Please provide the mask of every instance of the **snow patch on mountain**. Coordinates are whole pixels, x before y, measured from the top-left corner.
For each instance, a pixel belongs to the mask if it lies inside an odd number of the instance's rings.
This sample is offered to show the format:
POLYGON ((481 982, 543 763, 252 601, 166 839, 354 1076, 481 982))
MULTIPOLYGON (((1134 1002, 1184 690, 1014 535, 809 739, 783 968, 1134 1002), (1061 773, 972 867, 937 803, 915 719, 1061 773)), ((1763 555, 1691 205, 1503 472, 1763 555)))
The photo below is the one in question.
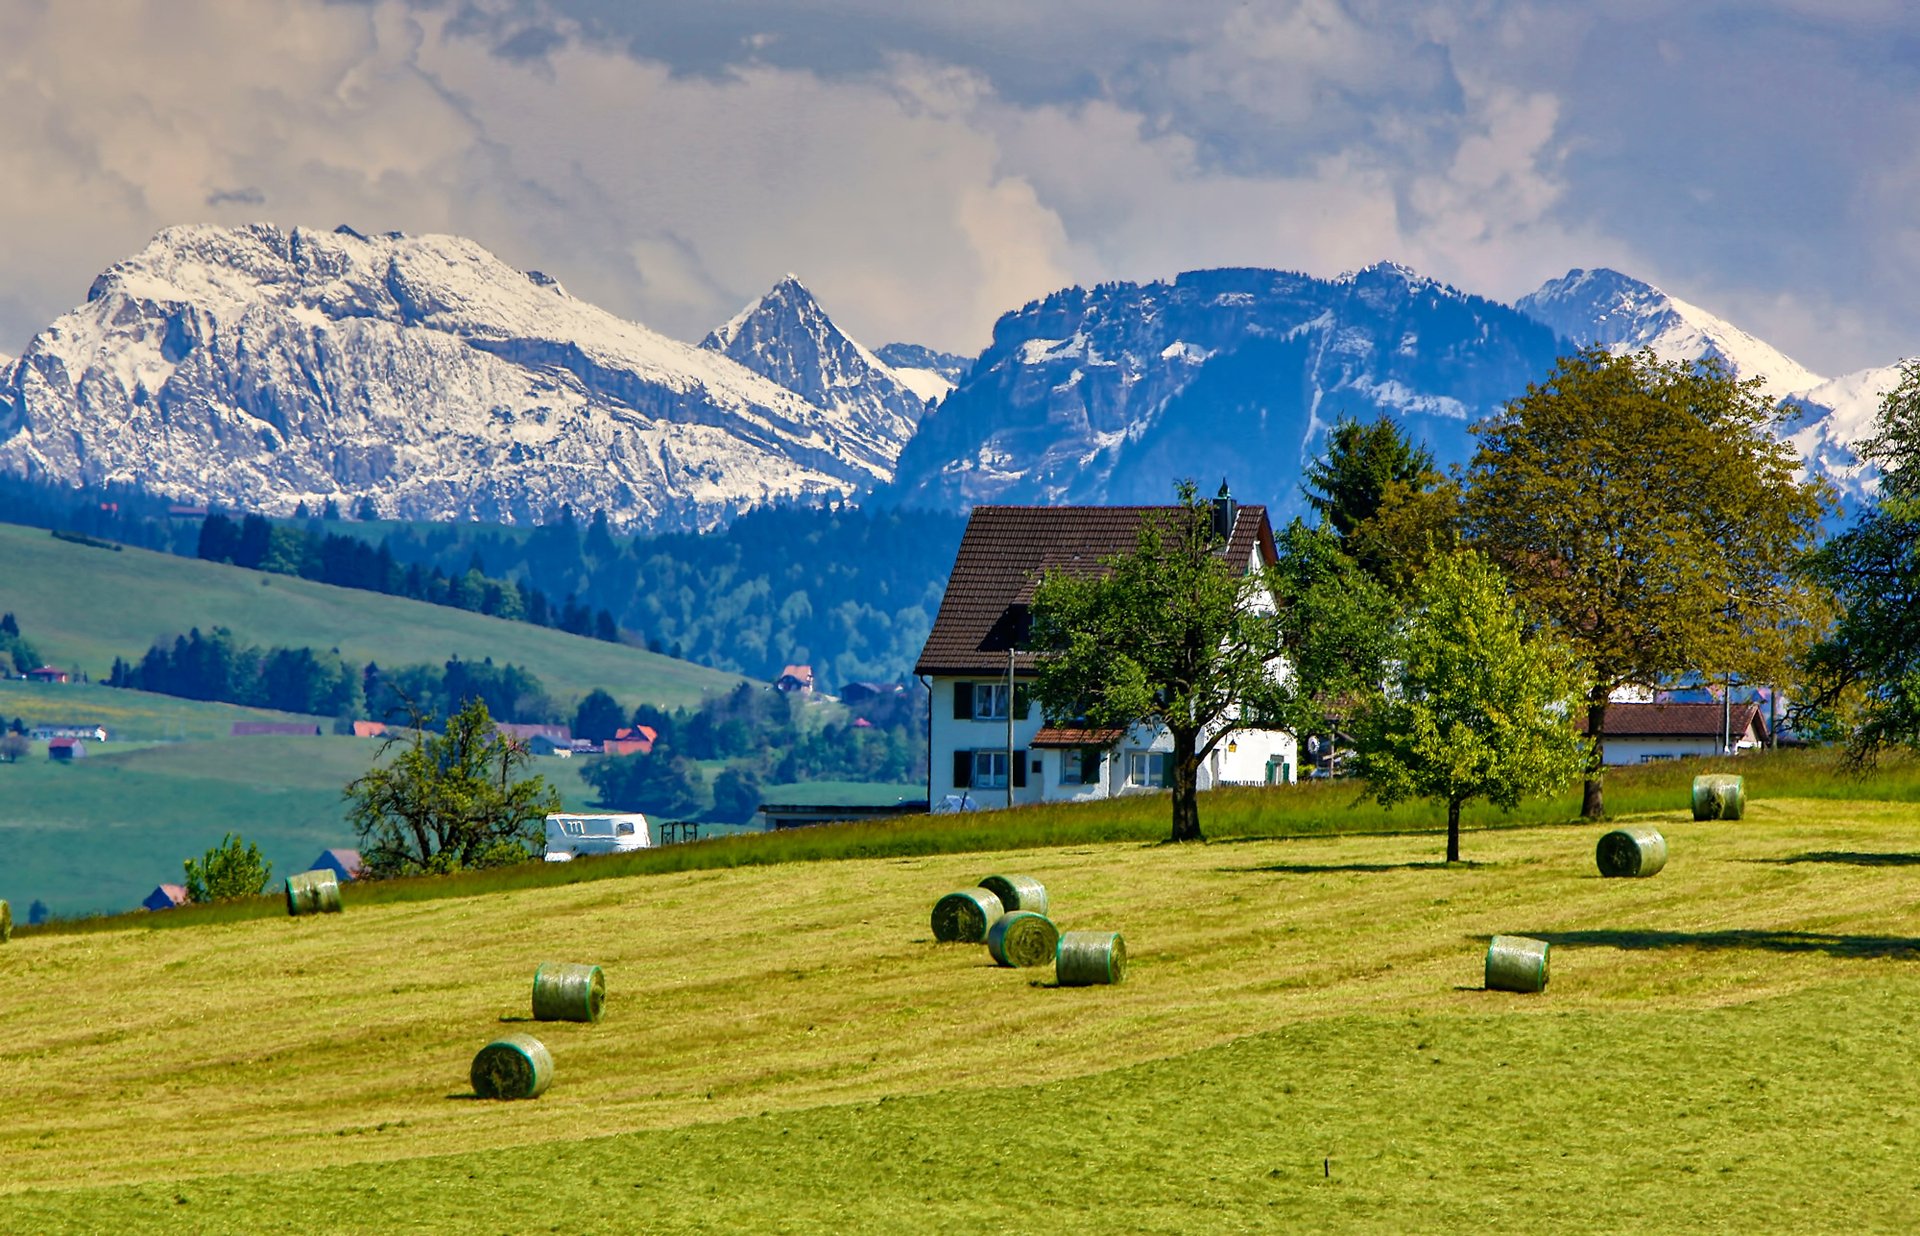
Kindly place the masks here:
POLYGON ((902 436, 898 425, 819 405, 717 352, 674 341, 573 297, 548 276, 514 270, 473 241, 451 236, 364 235, 261 225, 173 227, 95 280, 85 303, 44 329, 0 381, 0 471, 71 483, 129 482, 183 500, 285 514, 302 502, 369 497, 385 516, 530 521, 564 504, 606 509, 619 525, 646 529, 707 527, 749 506, 780 500, 818 501, 857 494, 890 475, 902 436))
POLYGON ((1793 394, 1787 401, 1802 408, 1798 426, 1787 436, 1812 468, 1835 482, 1847 496, 1871 493, 1877 486, 1876 471, 1857 456, 1858 443, 1875 433, 1883 397, 1901 380, 1904 363, 1867 369, 1838 377, 1793 394))
POLYGON ((965 377, 972 364, 972 358, 938 351, 919 345, 896 342, 881 346, 874 353, 893 371, 896 376, 927 403, 936 404, 955 388, 965 377))

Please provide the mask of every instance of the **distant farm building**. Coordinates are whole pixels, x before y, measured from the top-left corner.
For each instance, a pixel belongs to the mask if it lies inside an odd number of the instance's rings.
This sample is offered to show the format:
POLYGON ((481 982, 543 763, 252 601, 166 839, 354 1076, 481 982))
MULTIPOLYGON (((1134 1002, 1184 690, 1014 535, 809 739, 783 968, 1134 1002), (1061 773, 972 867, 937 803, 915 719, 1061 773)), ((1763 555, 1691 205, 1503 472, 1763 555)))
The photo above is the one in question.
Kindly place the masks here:
POLYGON ((557 738, 547 733, 537 732, 525 739, 527 750, 535 756, 570 758, 574 753, 574 742, 569 738, 557 738))
POLYGON ((773 684, 775 689, 787 693, 810 694, 814 691, 814 673, 809 665, 787 665, 773 684))
POLYGON ((245 722, 236 722, 231 725, 230 737, 287 736, 319 736, 323 733, 322 726, 313 723, 245 722))
POLYGON ((331 870, 339 881, 351 881, 358 878, 364 866, 361 855, 356 849, 344 848, 330 848, 323 851, 317 859, 310 865, 309 870, 331 870))
POLYGON ((388 731, 387 726, 380 722, 355 720, 352 724, 352 735, 359 738, 385 737, 388 731))
POLYGON ((49 666, 42 666, 28 671, 25 676, 29 680, 42 683, 68 684, 70 680, 69 671, 49 666))
POLYGON ((601 744, 601 753, 611 756, 625 756, 637 754, 650 754, 657 737, 657 731, 651 726, 634 726, 617 729, 614 737, 601 744))
POLYGON ((150 911, 168 910, 186 904, 189 898, 185 886, 177 884, 163 884, 157 886, 141 903, 144 908, 150 911))
POLYGON ((48 742, 48 755, 51 760, 62 762, 71 762, 85 755, 85 740, 73 738, 55 738, 48 742))
POLYGON ((75 724, 46 724, 35 726, 28 730, 27 736, 34 741, 46 741, 56 739, 77 739, 102 742, 108 739, 108 732, 104 726, 79 723, 75 724))
POLYGON ((535 737, 543 737, 557 744, 570 744, 572 739, 571 728, 565 725, 523 724, 496 722, 496 728, 501 736, 513 739, 522 744, 530 744, 535 737))
MULTIPOLYGON (((1609 703, 1604 717, 1606 765, 1638 764, 1692 756, 1721 755, 1729 746, 1734 753, 1763 747, 1768 741, 1767 718, 1756 702, 1734 703, 1729 710, 1720 703, 1609 703)), ((1585 714, 1582 710, 1578 721, 1580 730, 1586 732, 1585 714)))
POLYGON ((840 697, 844 703, 855 704, 905 694, 906 688, 898 683, 868 682, 861 681, 846 684, 841 690, 840 697))

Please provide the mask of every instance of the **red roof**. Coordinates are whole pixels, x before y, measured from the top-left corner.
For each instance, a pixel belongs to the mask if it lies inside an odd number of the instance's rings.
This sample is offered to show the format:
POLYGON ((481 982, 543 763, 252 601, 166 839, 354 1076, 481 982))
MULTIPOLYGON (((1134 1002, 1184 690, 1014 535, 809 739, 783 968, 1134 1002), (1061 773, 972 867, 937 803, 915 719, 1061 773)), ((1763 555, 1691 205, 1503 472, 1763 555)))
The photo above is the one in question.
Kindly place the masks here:
MULTIPOLYGON (((974 508, 956 556, 939 610, 914 672, 924 675, 1006 673, 1009 649, 1022 634, 1027 604, 1041 575, 1052 566, 1076 573, 1097 571, 1101 559, 1134 550, 1143 523, 1149 518, 1171 519, 1180 508, 1173 506, 982 506, 974 508)), ((1239 505, 1226 552, 1231 561, 1253 563, 1256 554, 1267 564, 1278 559, 1265 506, 1239 505)), ((1032 670, 1032 653, 1015 652, 1016 669, 1032 670)))
MULTIPOLYGON (((1607 738, 1634 738, 1679 737, 1721 739, 1725 732, 1723 705, 1719 703, 1616 703, 1607 705, 1603 729, 1607 738)), ((1763 739, 1767 733, 1766 720, 1757 703, 1735 703, 1731 710, 1731 729, 1736 741, 1756 729, 1763 739)), ((1578 713, 1578 728, 1581 733, 1587 732, 1586 713, 1581 709, 1578 713)))
POLYGON ((352 726, 354 736, 364 738, 384 736, 388 731, 384 723, 369 721, 353 721, 352 726))

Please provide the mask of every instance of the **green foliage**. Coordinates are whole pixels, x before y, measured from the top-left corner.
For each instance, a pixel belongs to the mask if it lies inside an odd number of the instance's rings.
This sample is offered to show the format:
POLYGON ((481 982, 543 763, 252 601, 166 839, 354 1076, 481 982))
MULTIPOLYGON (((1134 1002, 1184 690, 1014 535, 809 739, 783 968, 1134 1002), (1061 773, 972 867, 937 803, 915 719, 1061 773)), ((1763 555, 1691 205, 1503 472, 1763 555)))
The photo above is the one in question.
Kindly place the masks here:
POLYGON ((692 818, 707 808, 704 780, 699 768, 664 742, 656 742, 651 753, 604 759, 581 771, 581 777, 597 790, 601 803, 611 808, 636 811, 676 819, 692 818))
POLYGON ((484 702, 470 699, 449 721, 442 736, 416 727, 409 741, 391 740, 381 746, 382 756, 396 743, 403 748, 389 763, 377 764, 343 790, 368 874, 375 877, 485 865, 504 857, 503 845, 519 847, 521 859, 541 840, 543 816, 560 808, 560 794, 541 777, 516 778, 531 758, 524 747, 499 733, 484 702))
POLYGON ((1696 365, 1658 362, 1649 351, 1620 357, 1596 347, 1563 359, 1548 378, 1473 430, 1482 440, 1468 473, 1465 508, 1468 537, 1508 574, 1530 613, 1550 624, 1585 663, 1589 729, 1596 738, 1588 768, 1586 814, 1604 815, 1601 774, 1605 701, 1621 685, 1656 687, 1681 674, 1738 675, 1750 681, 1778 682, 1822 615, 1822 598, 1794 569, 1815 538, 1826 494, 1822 481, 1794 479, 1801 462, 1790 444, 1773 435, 1780 415, 1756 382, 1736 382, 1716 360, 1696 365))
POLYGON ((10 662, 14 673, 23 674, 42 665, 39 653, 23 636, 13 613, 9 611, 0 616, 0 673, 5 673, 10 662))
POLYGON ((1449 814, 1447 860, 1459 861, 1459 809, 1468 800, 1481 797, 1506 810, 1515 807, 1522 797, 1552 792, 1577 775, 1585 762, 1585 742, 1573 733, 1570 717, 1583 685, 1569 651, 1549 635, 1528 640, 1499 572, 1477 553, 1462 551, 1436 560, 1422 580, 1411 619, 1397 649, 1396 669, 1387 691, 1368 700, 1354 726, 1359 769, 1375 799, 1386 806, 1413 796, 1445 801, 1449 814))
POLYGON ((1872 504, 1855 525, 1830 540, 1809 558, 1809 578, 1834 592, 1842 611, 1831 632, 1809 650, 1806 659, 1810 694, 1797 719, 1806 726, 1842 737, 1855 764, 1870 765, 1888 746, 1920 747, 1920 361, 1903 364, 1899 383, 1884 397, 1876 434, 1861 444, 1860 455, 1880 468, 1880 487, 1872 504))
POLYGON ((157 641, 137 664, 116 658, 107 682, 111 686, 311 715, 356 716, 362 709, 361 673, 334 652, 317 653, 307 648, 257 648, 242 643, 226 627, 216 627, 204 636, 198 627, 168 643, 157 641))
POLYGON ((200 860, 184 859, 185 883, 190 901, 199 903, 254 896, 264 891, 271 877, 272 864, 264 860, 257 846, 230 832, 226 834, 221 844, 208 850, 200 860))
POLYGON ((744 822, 751 819, 758 809, 762 793, 762 783, 750 768, 730 767, 721 771, 715 779, 713 787, 713 813, 717 819, 729 822, 744 822))
POLYGON ((1359 699, 1376 690, 1384 677, 1398 607, 1386 590, 1343 551, 1340 542, 1326 526, 1309 527, 1296 518, 1277 537, 1278 560, 1272 579, 1279 602, 1279 627, 1291 674, 1282 684, 1278 719, 1296 735, 1330 733, 1350 716, 1359 699))
POLYGON ((596 688, 582 699, 574 714, 571 729, 574 737, 598 741, 612 739, 618 730, 626 726, 626 712, 616 699, 603 689, 596 688))
POLYGON ((1273 674, 1281 651, 1279 624, 1270 604, 1272 580, 1227 561, 1212 525, 1212 509, 1189 482, 1179 484, 1179 505, 1144 517, 1134 551, 1103 559, 1098 575, 1074 575, 1054 567, 1042 578, 1032 599, 1032 648, 1038 653, 1036 693, 1050 725, 1082 722, 1097 728, 1165 727, 1172 738, 1173 841, 1201 839, 1196 790, 1198 763, 1226 736, 1230 722, 1281 726, 1288 699, 1273 674))

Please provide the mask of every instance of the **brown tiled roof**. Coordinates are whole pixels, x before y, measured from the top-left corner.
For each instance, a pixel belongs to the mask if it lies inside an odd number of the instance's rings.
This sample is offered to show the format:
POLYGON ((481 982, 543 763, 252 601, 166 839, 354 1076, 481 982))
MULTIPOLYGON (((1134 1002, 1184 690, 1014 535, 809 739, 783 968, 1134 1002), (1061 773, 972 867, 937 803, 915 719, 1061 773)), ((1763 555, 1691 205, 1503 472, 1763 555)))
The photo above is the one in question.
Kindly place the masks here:
POLYGON ((1028 746, 1032 748, 1067 748, 1108 747, 1118 742, 1126 732, 1121 729, 1099 729, 1043 726, 1030 741, 1028 746))
MULTIPOLYGON (((1616 703, 1607 706, 1604 724, 1606 738, 1688 737, 1720 739, 1723 735, 1723 705, 1719 703, 1616 703)), ((1757 727, 1764 736, 1767 721, 1755 702, 1733 704, 1731 716, 1732 732, 1737 739, 1757 727)), ((1586 733, 1586 716, 1582 709, 1578 722, 1579 732, 1586 733)))
MULTIPOLYGON (((1038 578, 1051 566, 1070 571, 1096 571, 1101 558, 1133 550, 1143 521, 1150 516, 1171 517, 1178 508, 1171 506, 982 506, 974 508, 960 545, 936 619, 914 671, 920 675, 1006 673, 1008 650, 1024 632, 1026 607, 1038 578)), ((1240 505, 1227 551, 1234 562, 1251 561, 1257 551, 1267 563, 1276 560, 1273 536, 1264 505, 1240 505)), ((1032 670, 1032 654, 1015 652, 1016 670, 1032 670)))

